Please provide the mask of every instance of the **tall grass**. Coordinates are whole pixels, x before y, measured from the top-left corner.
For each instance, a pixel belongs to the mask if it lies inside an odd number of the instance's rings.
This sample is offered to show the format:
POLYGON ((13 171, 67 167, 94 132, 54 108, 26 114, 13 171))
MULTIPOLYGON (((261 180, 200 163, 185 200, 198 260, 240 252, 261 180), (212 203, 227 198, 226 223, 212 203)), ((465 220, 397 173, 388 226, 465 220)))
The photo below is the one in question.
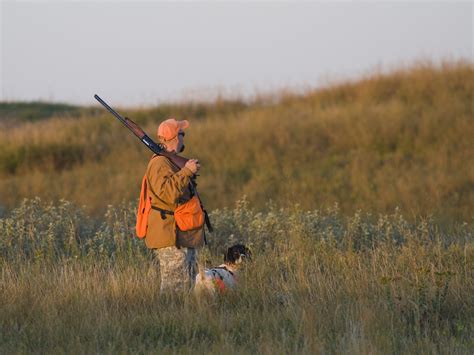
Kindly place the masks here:
POLYGON ((196 299, 190 295, 182 294, 169 298, 159 296, 159 272, 142 241, 132 238, 134 207, 128 204, 108 208, 103 217, 97 220, 66 200, 54 205, 37 199, 26 201, 0 219, 0 352, 88 352, 284 353, 346 352, 351 353, 470 353, 474 347, 473 335, 474 303, 474 231, 469 224, 456 224, 448 228, 440 226, 435 220, 422 218, 411 224, 398 209, 389 214, 371 215, 359 211, 350 216, 343 216, 336 205, 326 210, 303 210, 299 205, 284 209, 270 203, 263 211, 256 210, 245 200, 238 201, 235 207, 212 211, 212 217, 216 232, 209 236, 210 245, 201 253, 201 265, 218 265, 225 247, 235 242, 244 242, 253 250, 253 261, 240 270, 238 290, 214 299, 196 299))
MULTIPOLYGON (((246 194, 253 205, 263 209, 269 199, 281 206, 291 206, 298 202, 304 208, 313 209, 338 203, 344 213, 353 213, 359 209, 375 212, 390 212, 397 206, 406 211, 407 217, 431 213, 446 220, 471 221, 474 204, 474 150, 471 142, 474 131, 473 107, 474 71, 472 63, 460 62, 440 65, 422 64, 388 74, 374 74, 356 82, 346 82, 300 95, 282 94, 276 98, 257 99, 252 103, 218 100, 213 103, 187 103, 135 110, 119 109, 121 113, 137 121, 153 136, 160 121, 170 116, 190 120, 191 126, 186 135, 186 156, 199 158, 202 164, 199 188, 209 209, 229 207, 235 200, 246 194)), ((0 133, 0 205, 8 209, 15 208, 24 197, 39 196, 48 200, 66 198, 100 217, 109 205, 137 199, 142 175, 150 153, 105 110, 83 110, 77 118, 54 117, 36 122, 23 123, 0 133)))

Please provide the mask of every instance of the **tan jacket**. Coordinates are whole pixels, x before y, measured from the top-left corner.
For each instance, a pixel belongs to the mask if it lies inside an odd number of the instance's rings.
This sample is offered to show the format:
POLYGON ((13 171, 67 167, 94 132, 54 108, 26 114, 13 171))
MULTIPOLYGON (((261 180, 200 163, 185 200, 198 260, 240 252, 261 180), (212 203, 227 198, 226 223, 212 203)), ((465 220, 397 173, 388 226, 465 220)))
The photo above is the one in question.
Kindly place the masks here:
MULTIPOLYGON (((191 198, 191 191, 189 186, 193 173, 186 167, 180 168, 173 164, 170 160, 163 156, 159 156, 155 155, 150 161, 146 171, 148 186, 148 190, 151 197, 151 204, 164 210, 174 211, 178 205, 182 204, 191 198)), ((173 215, 166 214, 164 220, 159 210, 151 209, 148 218, 148 226, 145 241, 147 248, 162 248, 172 246, 180 246, 178 241, 187 240, 193 240, 193 247, 201 247, 204 243, 204 227, 189 231, 184 232, 178 229, 173 215)))

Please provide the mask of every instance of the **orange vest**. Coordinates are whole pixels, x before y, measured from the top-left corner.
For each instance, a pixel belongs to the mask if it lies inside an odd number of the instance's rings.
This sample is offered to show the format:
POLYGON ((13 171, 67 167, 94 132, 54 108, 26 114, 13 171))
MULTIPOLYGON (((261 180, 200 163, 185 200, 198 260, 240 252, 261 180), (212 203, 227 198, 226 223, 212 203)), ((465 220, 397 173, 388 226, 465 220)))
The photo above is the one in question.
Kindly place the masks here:
POLYGON ((148 216, 151 209, 151 198, 148 193, 147 184, 147 179, 145 174, 142 181, 142 185, 140 194, 139 205, 137 213, 136 224, 136 233, 137 237, 142 238, 146 236, 148 221, 148 216))
MULTIPOLYGON (((178 206, 174 212, 175 221, 181 231, 187 231, 202 227, 205 221, 205 217, 199 198, 195 195, 190 200, 183 204, 178 206)), ((140 195, 139 205, 137 213, 136 224, 136 236, 143 239, 146 235, 148 223, 148 216, 152 207, 151 202, 151 198, 148 193, 146 173, 142 180, 142 185, 140 195)))

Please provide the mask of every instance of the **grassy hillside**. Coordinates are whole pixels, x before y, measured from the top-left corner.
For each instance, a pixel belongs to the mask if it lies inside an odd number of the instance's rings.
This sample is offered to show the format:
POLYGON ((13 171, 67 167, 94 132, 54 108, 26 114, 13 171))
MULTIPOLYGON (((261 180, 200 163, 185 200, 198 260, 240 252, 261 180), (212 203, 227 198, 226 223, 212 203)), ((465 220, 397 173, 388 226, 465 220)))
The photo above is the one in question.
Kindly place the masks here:
MULTIPOLYGON (((168 117, 190 120, 191 126, 187 133, 185 157, 198 157, 203 164, 199 184, 203 198, 210 209, 233 205, 234 201, 244 195, 255 207, 264 207, 270 199, 280 206, 299 205, 309 209, 338 202, 343 212, 352 212, 360 208, 378 213, 390 211, 399 206, 410 215, 432 213, 449 219, 472 220, 474 207, 474 117, 473 113, 474 67, 471 63, 450 63, 441 66, 421 65, 387 74, 374 74, 358 81, 339 84, 302 95, 282 94, 276 99, 259 99, 252 103, 220 100, 212 103, 189 103, 136 110, 121 108, 119 112, 137 121, 154 137, 159 122, 168 117)), ((114 118, 104 110, 82 108, 74 115, 67 113, 44 116, 43 110, 33 105, 27 119, 23 110, 10 109, 21 104, 3 103, 0 107, 2 129, 0 135, 0 204, 8 209, 19 204, 22 198, 36 195, 46 199, 65 198, 86 207, 88 211, 101 214, 107 205, 137 199, 142 175, 150 154, 145 147, 114 118), (5 111, 11 128, 6 130, 5 111), (16 125, 10 125, 16 114, 16 125)), ((113 105, 113 98, 106 98, 113 105)))
POLYGON ((186 157, 198 157, 203 164, 198 186, 210 210, 215 232, 208 234, 209 245, 200 251, 200 267, 220 265, 226 247, 240 241, 252 248, 252 261, 239 269, 238 289, 211 300, 181 293, 168 297, 159 296, 159 271, 143 241, 132 236, 140 181, 151 153, 103 108, 47 104, 0 103, 0 353, 177 353, 219 354, 226 353, 460 353, 472 353, 474 322, 474 228, 474 117, 473 112, 474 64, 452 63, 441 66, 422 65, 388 74, 375 74, 359 81, 343 83, 300 95, 282 94, 249 102, 219 100, 211 103, 188 103, 141 109, 118 108, 123 115, 133 118, 153 136, 160 121, 171 116, 191 121, 186 137, 186 157))
POLYGON ((83 114, 93 114, 99 110, 95 109, 87 109, 72 105, 64 104, 59 104, 37 101, 39 102, 6 102, 0 103, 0 116, 2 120, 2 125, 10 124, 14 125, 26 122, 33 122, 55 117, 77 117, 83 114))

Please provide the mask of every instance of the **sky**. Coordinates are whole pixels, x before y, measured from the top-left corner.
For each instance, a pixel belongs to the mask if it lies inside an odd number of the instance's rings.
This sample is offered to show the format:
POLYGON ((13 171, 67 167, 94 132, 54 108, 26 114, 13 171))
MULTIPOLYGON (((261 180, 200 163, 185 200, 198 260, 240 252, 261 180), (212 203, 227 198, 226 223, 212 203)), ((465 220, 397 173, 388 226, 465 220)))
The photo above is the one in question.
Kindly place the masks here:
POLYGON ((128 106, 147 106, 169 101, 214 99, 218 94, 225 97, 251 97, 255 94, 273 92, 286 88, 295 91, 324 86, 333 82, 360 77, 376 70, 388 71, 423 60, 433 61, 465 59, 473 61, 473 2, 400 1, 394 2, 273 2, 220 2, 86 1, 24 1, 0 0, 1 37, 0 56, 0 101, 24 101, 41 100, 86 105, 95 104, 93 96, 96 92, 110 103, 128 106))

